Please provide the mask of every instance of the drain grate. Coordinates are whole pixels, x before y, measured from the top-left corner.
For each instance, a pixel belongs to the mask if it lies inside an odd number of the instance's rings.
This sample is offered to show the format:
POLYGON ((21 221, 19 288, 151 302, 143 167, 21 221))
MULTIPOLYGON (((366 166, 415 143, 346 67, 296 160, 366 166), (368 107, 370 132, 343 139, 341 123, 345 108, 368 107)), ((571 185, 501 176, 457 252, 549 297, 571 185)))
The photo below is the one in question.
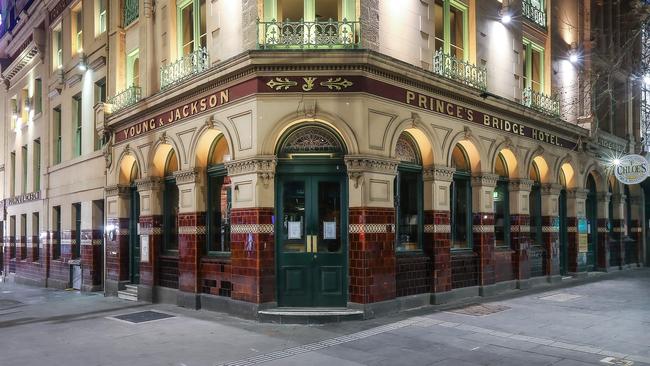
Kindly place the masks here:
POLYGON ((633 361, 618 358, 612 357, 608 357, 601 359, 600 362, 609 365, 624 366, 631 366, 634 364, 633 361))
POLYGON ((452 310, 449 312, 466 315, 475 316, 484 316, 489 315, 500 312, 510 309, 510 307, 499 305, 479 304, 475 304, 459 309, 452 310))
POLYGON ((565 302, 577 299, 582 297, 583 296, 566 293, 559 293, 555 294, 542 297, 540 297, 540 299, 549 301, 564 302, 565 302))
POLYGON ((175 316, 155 311, 143 311, 122 315, 112 317, 112 318, 124 321, 135 324, 137 324, 159 320, 170 318, 174 318, 175 316))

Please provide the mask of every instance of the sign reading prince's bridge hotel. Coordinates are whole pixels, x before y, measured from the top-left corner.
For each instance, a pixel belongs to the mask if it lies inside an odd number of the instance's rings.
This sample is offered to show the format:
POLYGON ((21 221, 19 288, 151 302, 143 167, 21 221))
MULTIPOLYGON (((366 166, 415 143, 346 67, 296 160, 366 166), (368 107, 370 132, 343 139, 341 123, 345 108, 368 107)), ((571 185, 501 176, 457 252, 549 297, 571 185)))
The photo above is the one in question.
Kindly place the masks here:
POLYGON ((616 160, 614 169, 616 178, 622 183, 627 185, 640 183, 644 181, 648 174, 648 161, 642 156, 634 154, 621 157, 617 162, 616 160))

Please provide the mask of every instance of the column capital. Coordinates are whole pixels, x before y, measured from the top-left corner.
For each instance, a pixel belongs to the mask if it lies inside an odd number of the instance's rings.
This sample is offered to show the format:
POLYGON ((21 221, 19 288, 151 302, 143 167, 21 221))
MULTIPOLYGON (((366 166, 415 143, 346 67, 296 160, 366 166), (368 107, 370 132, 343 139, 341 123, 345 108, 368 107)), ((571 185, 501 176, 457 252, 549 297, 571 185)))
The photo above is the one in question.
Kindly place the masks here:
POLYGON ((490 173, 482 173, 482 175, 480 175, 472 176, 471 181, 472 179, 472 187, 492 187, 492 188, 496 187, 498 178, 500 177, 496 174, 490 173))
POLYGON ((139 192, 157 190, 161 189, 164 182, 164 179, 160 177, 148 177, 136 180, 136 183, 138 191, 139 192))
POLYGON ((202 176, 197 168, 186 170, 181 171, 177 171, 173 173, 174 176, 178 185, 185 184, 199 183, 202 176))
POLYGON ((567 191, 567 197, 570 199, 586 199, 589 192, 589 190, 581 188, 575 188, 567 191))
POLYGON ((229 176, 233 177, 251 174, 256 174, 265 187, 274 179, 277 162, 276 156, 272 155, 261 155, 253 157, 236 160, 225 163, 226 168, 229 176))
MULTIPOLYGON (((616 205, 622 205, 625 203, 626 197, 624 194, 618 193, 613 193, 615 194, 610 194, 610 198, 613 204, 616 205)), ((600 194, 599 197, 600 199, 600 194)))
POLYGON ((105 188, 105 195, 106 197, 119 196, 127 196, 129 192, 129 186, 121 185, 113 185, 105 188))
POLYGON ((510 180, 509 183, 509 190, 514 192, 515 191, 521 191, 530 192, 533 184, 534 183, 532 180, 523 178, 522 179, 518 179, 510 180))
POLYGON ((395 175, 397 172, 398 160, 378 156, 360 155, 348 155, 344 158, 348 173, 372 172, 377 173, 395 175))
POLYGON ((550 196, 558 196, 563 187, 562 185, 553 183, 548 183, 546 184, 542 184, 541 188, 541 192, 543 196, 549 195, 550 196))
POLYGON ((423 179, 426 181, 431 180, 438 181, 449 182, 453 181, 453 175, 455 172, 455 168, 451 167, 444 166, 438 165, 434 165, 425 168, 423 172, 423 179))

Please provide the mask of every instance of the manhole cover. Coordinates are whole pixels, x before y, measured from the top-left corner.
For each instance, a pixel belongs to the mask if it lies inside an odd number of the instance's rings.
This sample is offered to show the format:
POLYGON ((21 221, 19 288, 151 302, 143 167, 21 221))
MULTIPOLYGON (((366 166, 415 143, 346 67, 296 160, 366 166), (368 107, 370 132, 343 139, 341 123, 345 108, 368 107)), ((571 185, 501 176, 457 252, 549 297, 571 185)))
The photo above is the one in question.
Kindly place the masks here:
POLYGON ((478 304, 476 305, 471 305, 464 308, 453 310, 451 312, 459 314, 474 316, 483 316, 492 314, 500 312, 506 310, 510 309, 510 307, 499 305, 478 304))
POLYGON ((564 302, 573 300, 577 299, 581 297, 580 295, 577 295, 565 293, 558 293, 552 295, 541 297, 540 299, 549 301, 564 302))
POLYGON ((154 311, 142 311, 124 315, 114 316, 113 318, 124 321, 136 324, 164 319, 171 318, 175 317, 175 316, 167 314, 154 311))
POLYGON ((24 304, 20 302, 15 300, 4 299, 0 299, 0 310, 3 310, 12 308, 23 305, 24 304))
POLYGON ((610 365, 625 366, 631 366, 634 364, 633 361, 618 358, 612 357, 607 357, 599 361, 602 363, 610 365))

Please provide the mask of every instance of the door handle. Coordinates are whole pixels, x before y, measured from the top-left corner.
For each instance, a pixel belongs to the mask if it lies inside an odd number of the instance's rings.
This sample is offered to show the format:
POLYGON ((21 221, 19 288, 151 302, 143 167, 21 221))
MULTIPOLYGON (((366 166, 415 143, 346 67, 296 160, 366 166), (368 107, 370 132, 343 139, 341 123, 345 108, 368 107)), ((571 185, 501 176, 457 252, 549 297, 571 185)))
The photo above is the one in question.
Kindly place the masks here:
MULTIPOLYGON (((312 235, 312 253, 316 253, 318 251, 317 240, 317 235, 312 235)), ((316 257, 315 255, 314 257, 316 257)))
POLYGON ((312 249, 312 240, 311 235, 307 235, 306 237, 307 243, 307 249, 306 247, 307 253, 311 253, 312 249))

